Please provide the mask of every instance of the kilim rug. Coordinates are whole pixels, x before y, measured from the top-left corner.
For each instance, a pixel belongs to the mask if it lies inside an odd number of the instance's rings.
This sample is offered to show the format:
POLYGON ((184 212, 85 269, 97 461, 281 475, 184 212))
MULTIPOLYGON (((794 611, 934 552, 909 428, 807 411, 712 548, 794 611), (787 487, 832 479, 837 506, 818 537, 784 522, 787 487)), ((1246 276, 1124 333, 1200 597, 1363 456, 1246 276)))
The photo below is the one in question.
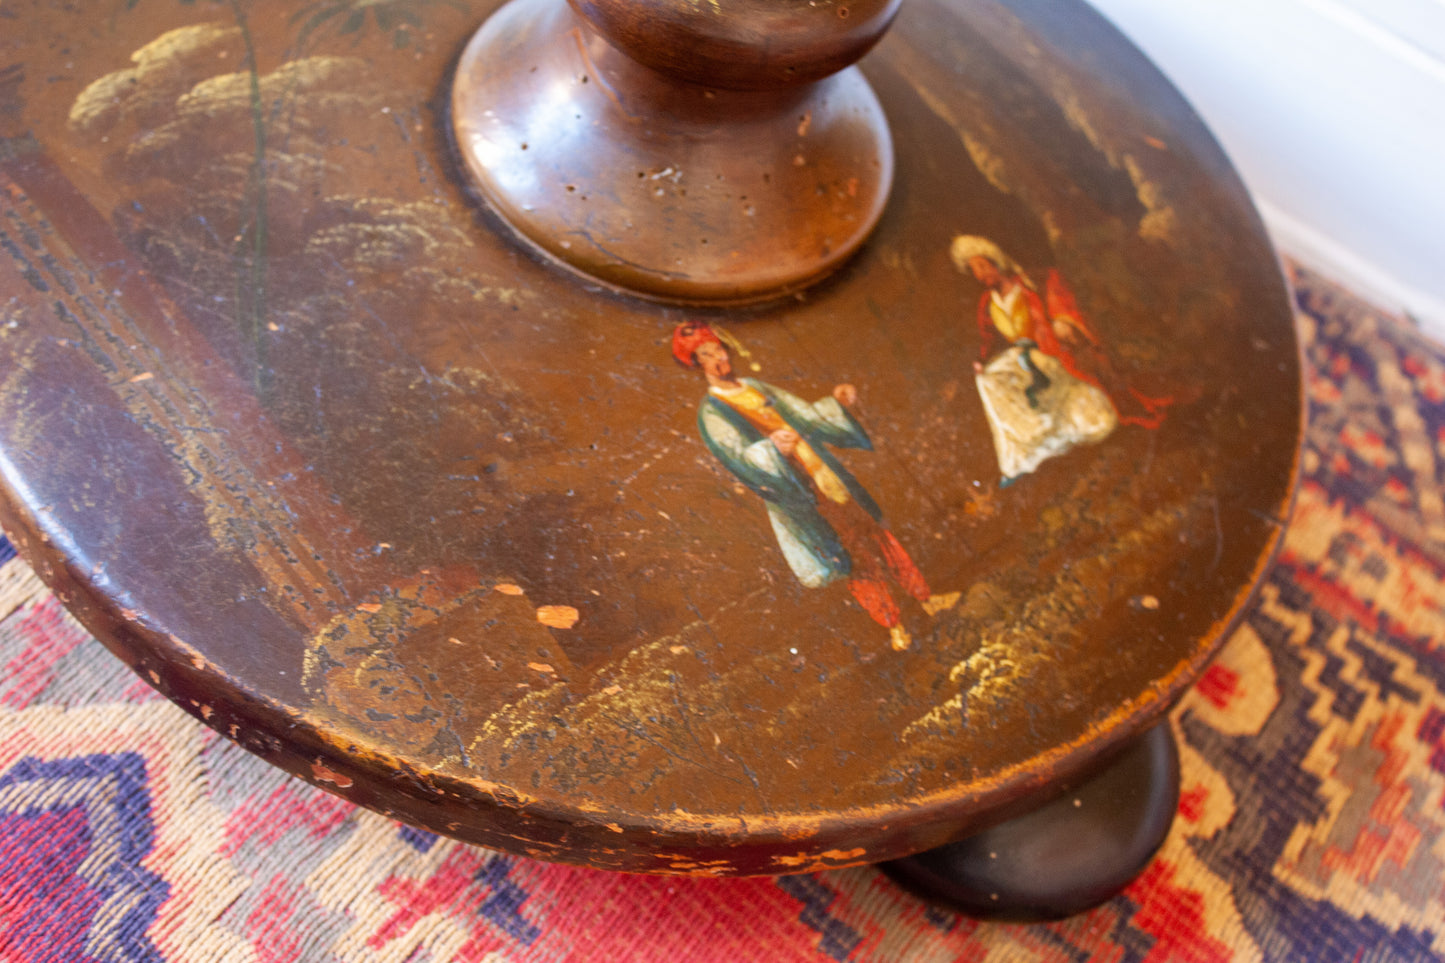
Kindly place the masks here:
POLYGON ((986 925, 923 905, 870 868, 774 879, 710 880, 624 876, 528 861, 453 843, 358 809, 268 768, 159 698, 86 635, 6 545, 0 542, 0 957, 4 963, 390 961, 945 961, 1380 961, 1445 959, 1445 417, 1445 350, 1316 276, 1296 272, 1299 326, 1306 346, 1309 414, 1303 484, 1282 554, 1239 630, 1173 716, 1185 763, 1179 819, 1159 856, 1123 894, 1093 912, 1053 925, 986 925))

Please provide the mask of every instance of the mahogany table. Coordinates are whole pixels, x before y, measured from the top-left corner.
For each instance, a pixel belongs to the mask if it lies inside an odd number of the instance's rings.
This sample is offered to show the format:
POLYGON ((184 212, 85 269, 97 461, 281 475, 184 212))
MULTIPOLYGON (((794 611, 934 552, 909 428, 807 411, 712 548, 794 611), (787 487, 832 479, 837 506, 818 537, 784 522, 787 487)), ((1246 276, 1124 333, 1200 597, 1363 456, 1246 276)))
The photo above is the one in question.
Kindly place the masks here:
POLYGON ((1257 215, 1216 143, 1164 79, 1106 23, 1076 0, 777 0, 729 4, 524 0, 491 20, 492 0, 153 0, 73 5, 17 0, 0 18, 0 519, 22 552, 91 630, 145 679, 218 731, 298 777, 419 826, 510 852, 634 872, 784 874, 936 852, 898 867, 901 876, 965 879, 951 899, 976 911, 1065 912, 1102 897, 1147 860, 1173 812, 1172 744, 1157 723, 1227 634, 1277 545, 1295 478, 1301 415, 1299 363, 1286 292, 1257 215), (1057 846, 1034 883, 989 873, 1034 840, 1057 846), (1123 825, 1100 849, 1078 820, 1097 814, 1123 825), (1125 838, 1124 866, 1100 863, 1125 838))

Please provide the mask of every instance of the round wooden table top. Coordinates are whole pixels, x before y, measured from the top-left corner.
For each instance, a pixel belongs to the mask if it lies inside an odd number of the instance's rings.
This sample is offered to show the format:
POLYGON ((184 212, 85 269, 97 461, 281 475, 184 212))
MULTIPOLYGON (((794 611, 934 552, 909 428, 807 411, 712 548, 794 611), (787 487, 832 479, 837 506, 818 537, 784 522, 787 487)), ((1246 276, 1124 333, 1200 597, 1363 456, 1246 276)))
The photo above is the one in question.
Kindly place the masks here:
MULTIPOLYGON (((939 844, 1078 773, 1158 720, 1222 641, 1276 547, 1293 487, 1301 417, 1300 371, 1286 288, 1247 195, 1208 133, 1162 77, 1108 25, 1077 0, 910 0, 862 68, 891 124, 897 174, 877 230, 834 276, 795 296, 734 310, 651 304, 587 282, 521 245, 475 196, 448 137, 451 69, 493 2, 238 0, 228 5, 149 0, 80 6, 16 0, 0 43, 0 517, 21 550, 93 632, 160 690, 222 733, 298 776, 415 824, 500 849, 616 869, 717 874, 779 873, 886 859, 939 844)), ((639 172, 667 189, 701 186, 666 168, 639 172)))

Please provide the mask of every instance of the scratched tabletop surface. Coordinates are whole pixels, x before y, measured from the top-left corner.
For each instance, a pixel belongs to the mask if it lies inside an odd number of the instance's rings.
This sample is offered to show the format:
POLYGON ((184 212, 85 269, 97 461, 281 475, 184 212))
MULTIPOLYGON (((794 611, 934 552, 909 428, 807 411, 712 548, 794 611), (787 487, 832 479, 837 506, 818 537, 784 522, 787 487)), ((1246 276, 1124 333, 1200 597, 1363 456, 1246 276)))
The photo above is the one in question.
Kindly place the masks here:
MULTIPOLYGON (((671 872, 774 873, 878 860, 927 847, 1078 770, 1155 722, 1215 649, 1276 546, 1295 475, 1300 422, 1299 367, 1285 285, 1245 192, 1205 129, 1155 70, 1082 3, 913 0, 863 67, 894 129, 898 179, 877 233, 835 277, 795 298, 733 311, 659 306, 595 288, 524 250, 471 194, 448 140, 449 71, 491 0, 138 0, 65 4, 17 0, 0 11, 0 513, 22 552, 111 650, 204 722, 281 767, 360 803, 486 846, 604 867, 671 872)), ((709 188, 667 167, 638 173, 660 196, 709 188)))

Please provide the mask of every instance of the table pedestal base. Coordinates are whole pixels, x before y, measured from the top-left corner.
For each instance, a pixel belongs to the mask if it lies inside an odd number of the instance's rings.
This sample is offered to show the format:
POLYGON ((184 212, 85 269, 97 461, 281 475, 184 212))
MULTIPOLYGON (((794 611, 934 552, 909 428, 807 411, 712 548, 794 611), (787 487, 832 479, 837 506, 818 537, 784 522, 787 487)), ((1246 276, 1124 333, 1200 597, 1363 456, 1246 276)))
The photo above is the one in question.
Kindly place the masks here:
POLYGON ((926 899, 978 917, 1015 920, 1059 919, 1099 904, 1117 893, 1143 869, 1165 839, 1178 806, 1180 769, 1177 748, 1167 721, 1140 737, 1102 771, 1034 811, 943 847, 879 865, 892 879, 926 899))

